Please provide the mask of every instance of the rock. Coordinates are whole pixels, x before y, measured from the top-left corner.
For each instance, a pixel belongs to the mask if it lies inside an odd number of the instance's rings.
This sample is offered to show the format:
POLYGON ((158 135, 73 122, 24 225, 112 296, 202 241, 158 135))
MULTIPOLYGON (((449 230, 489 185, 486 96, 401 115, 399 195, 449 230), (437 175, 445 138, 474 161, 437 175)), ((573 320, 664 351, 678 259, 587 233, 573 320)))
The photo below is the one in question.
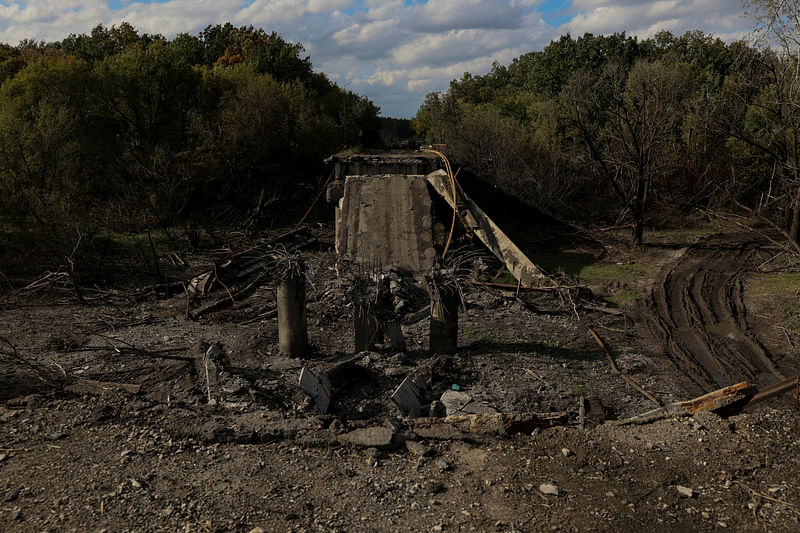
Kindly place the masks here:
POLYGON ((435 463, 436 467, 442 472, 450 470, 451 466, 448 462, 441 458, 440 458, 435 461, 435 463))
POLYGON ((142 484, 138 481, 137 480, 132 478, 130 481, 131 486, 135 489, 140 489, 142 488, 142 484))
POLYGON ((1 453, 0 456, 0 463, 1 463, 10 457, 8 456, 10 455, 3 453, 1 453))
POLYGON ((343 444, 365 447, 384 448, 391 446, 394 435, 394 429, 383 426, 359 429, 337 436, 337 440, 343 444))
POLYGON ((259 527, 255 527, 248 532, 250 533, 265 533, 265 531, 263 528, 259 527))
POLYGON ((469 394, 451 389, 444 392, 441 397, 440 400, 444 405, 446 409, 446 414, 449 416, 459 412, 473 399, 469 394))
POLYGON ((539 486, 539 489, 542 494, 549 495, 559 496, 561 493, 559 487, 553 484, 544 483, 539 486))
POLYGON ((686 498, 693 498, 694 496, 694 491, 690 488, 684 486, 678 485, 677 484, 676 489, 677 491, 680 496, 686 498))
POLYGON ((12 502, 18 499, 23 488, 24 487, 18 487, 14 489, 13 489, 6 495, 5 502, 12 502))
POLYGON ((67 437, 67 434, 60 432, 57 431, 50 434, 46 437, 46 439, 51 441, 55 441, 63 439, 67 437))
POLYGON ((573 456, 573 452, 567 448, 562 448, 561 451, 562 455, 566 457, 570 457, 572 454, 573 456))
POLYGON ((408 451, 415 455, 422 457, 433 455, 435 451, 434 449, 412 440, 406 440, 405 444, 408 451))

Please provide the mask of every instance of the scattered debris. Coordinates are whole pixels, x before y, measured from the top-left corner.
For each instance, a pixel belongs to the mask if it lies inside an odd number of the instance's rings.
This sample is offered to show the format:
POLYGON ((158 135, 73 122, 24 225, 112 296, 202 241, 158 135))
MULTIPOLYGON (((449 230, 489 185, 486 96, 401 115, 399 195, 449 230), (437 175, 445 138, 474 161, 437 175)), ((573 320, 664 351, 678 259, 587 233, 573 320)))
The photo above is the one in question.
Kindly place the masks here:
POLYGON ((479 434, 489 434, 511 436, 519 433, 530 434, 537 428, 566 425, 568 421, 568 416, 566 412, 559 412, 555 413, 505 414, 476 414, 447 416, 443 420, 464 431, 479 434))
POLYGON ((472 401, 472 397, 468 394, 457 389, 449 389, 444 392, 441 397, 440 400, 445 407, 447 416, 453 415, 462 411, 462 410, 468 403, 472 401))
POLYGON ((137 384, 131 384, 110 382, 98 381, 86 379, 79 379, 74 383, 64 387, 65 391, 77 394, 81 394, 100 395, 118 391, 124 391, 133 394, 138 394, 141 389, 141 385, 137 384))
POLYGON ((436 451, 430 447, 413 440, 406 440, 405 444, 408 451, 413 454, 422 457, 427 457, 433 455, 436 451))
POLYGON ((209 405, 216 405, 216 401, 212 395, 212 389, 218 385, 218 368, 221 362, 220 358, 222 354, 221 348, 215 344, 209 347, 203 355, 202 360, 203 375, 205 376, 207 399, 209 405))
POLYGON ((392 400, 403 412, 408 413, 411 418, 417 418, 421 416, 420 390, 412 376, 407 376, 394 392, 391 397, 392 400))
POLYGON ((299 378, 299 386, 314 402, 316 411, 321 414, 327 413, 332 395, 331 385, 328 377, 324 374, 317 374, 304 366, 301 370, 299 378))
POLYGON ((693 498, 695 495, 694 491, 691 488, 680 485, 675 486, 677 493, 682 497, 687 498, 693 498))

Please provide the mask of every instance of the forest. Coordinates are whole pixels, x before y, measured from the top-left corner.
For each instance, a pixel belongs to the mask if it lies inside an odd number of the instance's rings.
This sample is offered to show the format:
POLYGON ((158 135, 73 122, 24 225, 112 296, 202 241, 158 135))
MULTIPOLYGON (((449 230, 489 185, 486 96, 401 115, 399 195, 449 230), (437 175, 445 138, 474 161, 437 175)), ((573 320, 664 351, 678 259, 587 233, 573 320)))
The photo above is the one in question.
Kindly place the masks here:
POLYGON ((414 128, 430 142, 447 144, 451 157, 467 169, 542 210, 591 225, 631 225, 633 244, 641 244, 646 224, 669 224, 698 209, 730 208, 758 217, 763 223, 781 231, 796 248, 800 231, 800 78, 798 56, 779 46, 768 47, 745 41, 726 42, 697 30, 678 37, 664 30, 648 40, 619 33, 603 36, 560 37, 542 50, 520 55, 508 65, 496 64, 484 76, 465 73, 461 79, 452 81, 447 91, 429 94, 413 121, 414 128))
POLYGON ((90 34, 70 35, 59 42, 23 42, 16 46, 0 44, 0 209, 5 248, 20 241, 29 247, 39 244, 66 256, 80 238, 84 247, 98 234, 140 233, 155 228, 188 227, 192 236, 196 227, 218 226, 231 219, 241 223, 246 213, 277 198, 291 198, 303 192, 297 184, 319 181, 325 157, 347 146, 379 144, 380 109, 366 98, 337 86, 325 74, 315 72, 301 44, 288 43, 279 34, 229 24, 208 26, 197 35, 181 34, 171 39, 139 32, 127 23, 111 27, 97 26, 90 34))

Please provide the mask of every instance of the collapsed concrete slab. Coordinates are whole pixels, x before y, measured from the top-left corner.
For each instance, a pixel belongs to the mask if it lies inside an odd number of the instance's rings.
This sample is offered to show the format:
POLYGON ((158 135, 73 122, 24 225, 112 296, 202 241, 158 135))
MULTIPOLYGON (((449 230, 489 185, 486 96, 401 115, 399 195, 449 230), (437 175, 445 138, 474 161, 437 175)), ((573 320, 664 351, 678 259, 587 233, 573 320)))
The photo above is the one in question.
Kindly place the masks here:
POLYGON ((386 267, 392 266, 406 269, 414 273, 424 273, 430 269, 436 258, 433 234, 433 207, 425 176, 419 175, 375 175, 369 176, 348 176, 345 181, 343 195, 336 210, 336 250, 342 256, 355 261, 366 263, 376 262, 386 267))

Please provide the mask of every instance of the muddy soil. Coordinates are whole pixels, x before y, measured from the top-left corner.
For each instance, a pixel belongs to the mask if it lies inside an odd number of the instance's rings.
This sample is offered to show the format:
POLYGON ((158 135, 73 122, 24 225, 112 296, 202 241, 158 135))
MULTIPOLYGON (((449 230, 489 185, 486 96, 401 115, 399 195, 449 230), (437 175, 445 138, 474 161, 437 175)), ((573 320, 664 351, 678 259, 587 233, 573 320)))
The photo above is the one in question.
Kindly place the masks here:
POLYGON ((785 378, 784 372, 796 372, 791 359, 785 360, 779 365, 760 339, 760 330, 755 325, 745 302, 745 287, 748 272, 764 261, 764 242, 752 234, 738 234, 734 233, 711 237, 678 251, 661 272, 652 294, 643 323, 654 337, 662 339, 663 351, 669 354, 677 372, 681 373, 692 383, 686 388, 701 393, 742 381, 766 385, 785 378))
MULTIPOLYGON (((382 347, 353 355, 352 310, 347 297, 347 278, 324 236, 315 250, 305 251, 312 279, 308 310, 310 353, 301 359, 278 354, 274 290, 268 283, 229 307, 189 320, 186 295, 162 296, 123 291, 83 292, 83 304, 69 291, 14 292, 2 300, 0 378, 0 527, 5 531, 398 531, 616 531, 637 526, 665 530, 797 531, 800 526, 798 411, 789 393, 725 419, 711 413, 627 427, 617 422, 655 406, 614 373, 587 328, 595 329, 609 346, 619 368, 666 404, 745 379, 762 385, 799 372, 797 354, 770 330, 779 318, 766 316, 744 289, 761 264, 777 253, 750 235, 726 234, 708 237, 681 249, 650 247, 640 252, 607 246, 606 262, 635 260, 649 264, 649 270, 631 283, 653 290, 629 309, 605 308, 600 301, 545 294, 514 295, 482 290, 469 293, 460 321, 458 353, 442 357, 427 353, 428 321, 412 319, 425 303, 425 288, 401 279, 408 320, 403 327, 408 350, 398 355, 382 347), (565 426, 531 428, 512 435, 501 426, 480 429, 410 419, 391 400, 392 392, 408 377, 423 377, 422 401, 427 409, 447 391, 459 393, 449 407, 454 414, 561 413, 565 426), (296 383, 302 367, 331 376, 334 397, 329 412, 320 415, 296 383), (210 375, 204 354, 217 345, 210 375)), ((200 258, 193 258, 183 280, 207 268, 200 258)))

